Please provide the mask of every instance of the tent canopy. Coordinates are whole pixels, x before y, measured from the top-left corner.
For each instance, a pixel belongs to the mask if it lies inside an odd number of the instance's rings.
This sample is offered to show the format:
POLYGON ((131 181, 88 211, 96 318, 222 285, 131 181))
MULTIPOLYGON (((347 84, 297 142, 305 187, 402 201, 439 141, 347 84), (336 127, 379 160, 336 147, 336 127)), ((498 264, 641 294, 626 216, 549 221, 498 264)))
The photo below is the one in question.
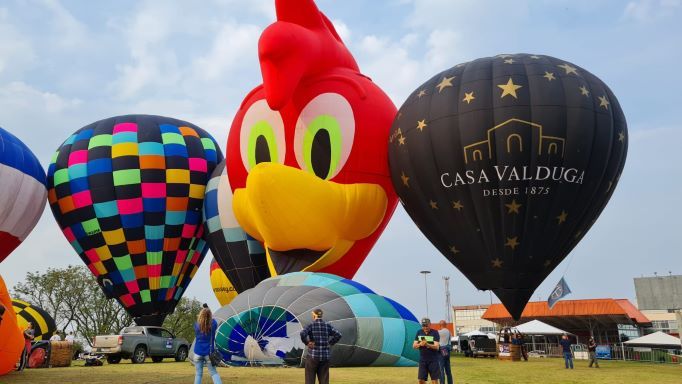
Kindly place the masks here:
POLYGON ((516 328, 518 331, 526 335, 557 335, 570 334, 570 333, 545 323, 538 320, 533 320, 526 323, 518 325, 516 328))
POLYGON ((631 340, 625 342, 626 345, 633 346, 640 346, 644 345, 649 346, 674 346, 680 349, 681 345, 681 339, 659 331, 654 333, 631 340))

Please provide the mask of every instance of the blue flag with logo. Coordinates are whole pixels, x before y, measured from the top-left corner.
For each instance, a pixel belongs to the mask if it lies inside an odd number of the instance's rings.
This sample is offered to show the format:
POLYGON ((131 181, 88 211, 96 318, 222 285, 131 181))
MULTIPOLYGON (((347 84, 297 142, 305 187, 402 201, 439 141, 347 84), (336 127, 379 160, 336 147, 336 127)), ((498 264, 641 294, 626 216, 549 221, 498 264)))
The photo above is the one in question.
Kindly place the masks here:
POLYGON ((571 291, 563 277, 562 277, 553 290, 550 295, 548 299, 548 304, 550 309, 561 299, 571 293, 571 291))

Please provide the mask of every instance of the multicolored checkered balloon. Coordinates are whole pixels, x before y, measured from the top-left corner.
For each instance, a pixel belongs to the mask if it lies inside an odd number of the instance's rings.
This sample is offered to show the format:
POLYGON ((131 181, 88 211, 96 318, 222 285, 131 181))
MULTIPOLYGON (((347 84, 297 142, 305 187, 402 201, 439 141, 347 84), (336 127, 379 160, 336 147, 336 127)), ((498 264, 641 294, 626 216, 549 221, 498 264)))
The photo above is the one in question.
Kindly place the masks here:
POLYGON ((55 153, 48 170, 48 199, 54 215, 65 236, 95 276, 107 296, 118 300, 139 325, 160 325, 167 314, 172 312, 201 263, 208 248, 203 240, 202 211, 205 188, 212 171, 223 156, 214 139, 205 131, 189 123, 167 117, 144 115, 127 115, 102 120, 82 128, 69 137, 55 153))

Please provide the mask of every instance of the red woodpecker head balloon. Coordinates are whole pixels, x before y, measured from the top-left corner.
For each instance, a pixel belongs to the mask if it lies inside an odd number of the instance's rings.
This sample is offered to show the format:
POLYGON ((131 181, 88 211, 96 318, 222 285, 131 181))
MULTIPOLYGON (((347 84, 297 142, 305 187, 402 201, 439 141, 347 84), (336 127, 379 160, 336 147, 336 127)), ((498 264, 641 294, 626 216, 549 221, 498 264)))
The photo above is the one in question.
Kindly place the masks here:
POLYGON ((317 8, 312 0, 277 0, 277 21, 264 31, 259 42, 259 56, 263 80, 244 100, 233 122, 227 144, 227 163, 229 182, 234 193, 232 207, 237 220, 246 233, 265 245, 269 270, 273 275, 296 271, 323 271, 350 278, 355 274, 392 215, 397 203, 388 168, 387 151, 389 130, 397 110, 384 92, 367 77, 361 74, 355 61, 330 22, 317 8))

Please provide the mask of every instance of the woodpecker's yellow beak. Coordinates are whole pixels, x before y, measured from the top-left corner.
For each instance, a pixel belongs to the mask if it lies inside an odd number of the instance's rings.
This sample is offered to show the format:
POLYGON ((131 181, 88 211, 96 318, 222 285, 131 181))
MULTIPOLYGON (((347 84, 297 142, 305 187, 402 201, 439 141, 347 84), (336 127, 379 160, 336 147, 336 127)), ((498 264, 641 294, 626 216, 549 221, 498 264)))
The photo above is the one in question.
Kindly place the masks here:
POLYGON ((264 243, 268 256, 268 264, 272 275, 298 271, 317 271, 339 260, 352 246, 355 242, 372 234, 381 223, 387 209, 387 196, 382 187, 375 184, 341 184, 324 180, 302 170, 280 164, 265 162, 255 166, 248 175, 245 188, 234 190, 233 209, 238 222, 249 235, 264 243))

